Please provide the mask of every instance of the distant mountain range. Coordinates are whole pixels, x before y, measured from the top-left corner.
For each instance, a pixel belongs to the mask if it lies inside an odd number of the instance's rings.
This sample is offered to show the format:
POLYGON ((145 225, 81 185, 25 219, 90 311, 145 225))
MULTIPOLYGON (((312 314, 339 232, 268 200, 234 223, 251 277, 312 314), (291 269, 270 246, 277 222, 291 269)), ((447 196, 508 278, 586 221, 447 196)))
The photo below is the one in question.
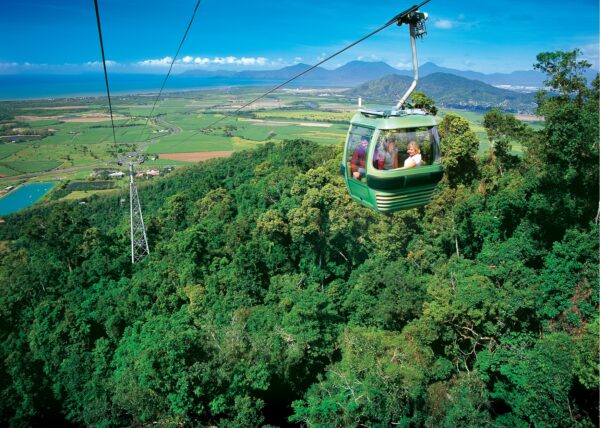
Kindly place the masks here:
MULTIPOLYGON (((523 93, 497 88, 481 81, 473 80, 451 74, 438 72, 427 75, 419 80, 417 90, 422 91, 434 100, 439 107, 458 108, 483 111, 495 107, 501 107, 508 112, 525 112, 529 113, 535 111, 536 106, 533 94, 529 93, 523 93)), ((379 102, 389 105, 394 105, 404 93, 412 81, 412 77, 396 75, 389 75, 380 79, 369 81, 343 93, 350 97, 362 97, 367 103, 379 102)))
MULTIPOLYGON (((534 113, 536 106, 533 93, 542 87, 546 76, 535 70, 487 74, 441 67, 429 61, 419 67, 419 80, 417 89, 433 99, 439 106, 451 108, 464 108, 474 110, 487 110, 494 107, 502 107, 505 111, 534 113)), ((399 70, 383 62, 352 61, 338 68, 331 70, 318 67, 293 82, 298 85, 317 85, 348 86, 353 88, 344 93, 350 97, 361 97, 370 103, 379 102, 394 105, 411 82, 413 74, 411 70, 399 70)), ((298 64, 276 70, 244 71, 240 72, 220 71, 191 70, 184 73, 185 77, 198 77, 220 79, 237 79, 253 81, 284 81, 310 68, 308 64, 298 64)), ((591 69, 586 76, 590 83, 597 71, 591 69)))
MULTIPOLYGON (((412 76, 412 70, 399 70, 383 62, 352 61, 338 68, 329 70, 319 66, 294 82, 301 84, 323 84, 341 86, 354 86, 389 75, 412 76)), ((509 89, 532 92, 542 87, 545 76, 541 73, 534 70, 487 74, 473 71, 467 71, 441 67, 431 62, 427 62, 419 67, 419 76, 424 77, 437 73, 445 73, 509 89)), ((233 78, 253 80, 283 80, 288 79, 310 67, 309 65, 300 63, 277 70, 249 70, 238 72, 222 70, 209 71, 203 70, 189 70, 181 75, 192 76, 218 78, 233 78)), ((597 70, 589 70, 586 76, 589 82, 594 78, 597 70)))
MULTIPOLYGON (((401 74, 402 72, 394 68, 383 62, 374 62, 352 61, 334 70, 329 70, 321 67, 317 67, 295 81, 295 83, 304 84, 323 84, 341 86, 354 86, 373 79, 377 79, 390 74, 401 74)), ((312 67, 307 64, 300 63, 292 66, 285 67, 277 70, 249 70, 238 72, 219 70, 212 71, 202 70, 189 70, 183 73, 184 76, 191 76, 219 78, 231 78, 253 80, 283 80, 288 79, 312 67)))
MULTIPOLYGON (((437 66, 435 63, 428 62, 419 67, 419 74, 423 77, 436 73, 444 73, 454 75, 468 79, 481 81, 490 85, 499 86, 506 86, 525 89, 530 87, 532 92, 534 88, 541 88, 546 77, 543 73, 534 70, 522 71, 516 71, 509 73, 500 73, 486 74, 478 72, 460 70, 437 66)), ((412 75, 412 72, 404 72, 401 74, 408 75, 412 75)))

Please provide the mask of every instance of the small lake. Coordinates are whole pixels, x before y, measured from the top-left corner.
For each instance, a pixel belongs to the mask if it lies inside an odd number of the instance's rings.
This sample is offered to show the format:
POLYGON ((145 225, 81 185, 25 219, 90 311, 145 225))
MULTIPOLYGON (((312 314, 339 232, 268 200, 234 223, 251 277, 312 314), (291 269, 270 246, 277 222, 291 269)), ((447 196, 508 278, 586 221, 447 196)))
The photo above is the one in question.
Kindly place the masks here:
POLYGON ((31 183, 20 187, 2 198, 0 198, 0 215, 5 215, 13 213, 32 205, 52 189, 55 185, 55 183, 31 183))

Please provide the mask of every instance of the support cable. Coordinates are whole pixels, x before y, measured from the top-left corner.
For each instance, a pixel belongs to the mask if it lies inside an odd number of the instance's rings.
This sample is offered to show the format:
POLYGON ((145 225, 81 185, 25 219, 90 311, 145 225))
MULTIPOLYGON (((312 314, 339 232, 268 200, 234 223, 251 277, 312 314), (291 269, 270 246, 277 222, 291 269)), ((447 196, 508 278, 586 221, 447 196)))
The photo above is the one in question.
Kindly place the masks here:
POLYGON ((143 131, 148 125, 148 123, 155 109, 157 103, 160 97, 168 79, 171 73, 172 68, 178 56, 193 22, 197 11, 199 7, 201 0, 197 0, 197 2, 184 34, 182 39, 176 52, 171 62, 168 72, 163 81, 162 85, 158 94, 154 101, 154 103, 150 113, 147 118, 144 126, 141 131, 140 136, 141 137, 143 131))
MULTIPOLYGON (((130 223, 131 245, 131 255, 132 265, 142 260, 145 256, 149 254, 149 250, 145 227, 143 221, 142 211, 134 175, 133 164, 131 161, 129 166, 130 178, 130 223)), ((105 79, 110 111, 113 138, 116 147, 116 137, 109 86, 103 43, 98 5, 98 1, 94 0, 100 44, 101 48, 105 79)))
POLYGON ((97 21, 97 25, 100 42, 104 72, 104 76, 106 85, 106 89, 108 98, 110 115, 113 135, 113 139, 115 146, 117 145, 116 138, 115 127, 113 117, 111 98, 109 89, 109 85, 107 73, 105 56, 103 44, 103 40, 101 27, 98 4, 97 0, 94 0, 95 9, 97 21))
POLYGON ((261 95, 249 102, 222 117, 188 137, 183 142, 196 135, 200 132, 204 130, 212 127, 218 123, 234 115, 243 109, 272 93, 328 61, 365 40, 369 38, 395 23, 400 23, 402 19, 411 13, 417 10, 422 6, 429 2, 431 0, 425 0, 417 5, 415 5, 397 15, 385 24, 354 42, 331 55, 314 65, 299 73, 261 95))

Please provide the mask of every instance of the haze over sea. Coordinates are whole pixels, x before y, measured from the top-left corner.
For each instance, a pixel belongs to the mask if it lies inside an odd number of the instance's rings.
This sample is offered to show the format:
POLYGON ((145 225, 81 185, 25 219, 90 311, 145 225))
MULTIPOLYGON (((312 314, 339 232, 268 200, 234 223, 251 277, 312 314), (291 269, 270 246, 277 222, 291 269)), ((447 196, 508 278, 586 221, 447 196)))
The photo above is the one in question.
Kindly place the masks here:
MULTIPOLYGON (((68 97, 77 96, 99 96, 106 95, 106 89, 103 74, 91 74, 63 75, 26 74, 22 75, 0 75, 0 101, 13 100, 68 97)), ((279 82, 264 80, 248 80, 236 78, 220 77, 204 77, 171 75, 168 80, 164 91, 203 89, 214 87, 250 85, 262 85, 269 86, 279 82)), ((164 79, 164 75, 152 74, 115 74, 109 76, 109 82, 111 95, 139 93, 158 93, 164 79)))

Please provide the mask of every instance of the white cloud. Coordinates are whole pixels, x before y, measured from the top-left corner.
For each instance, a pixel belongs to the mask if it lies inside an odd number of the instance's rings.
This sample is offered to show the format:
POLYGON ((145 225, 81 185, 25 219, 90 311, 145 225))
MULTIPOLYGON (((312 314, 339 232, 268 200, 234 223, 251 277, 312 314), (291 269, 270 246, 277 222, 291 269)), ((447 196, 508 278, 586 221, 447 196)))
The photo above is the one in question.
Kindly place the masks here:
POLYGON ((138 63, 139 65, 150 66, 161 66, 170 65, 173 60, 173 58, 169 56, 168 56, 161 59, 151 59, 140 61, 138 63))
POLYGON ((269 60, 264 57, 243 57, 239 58, 234 56, 218 57, 209 58, 207 57, 198 57, 194 58, 190 56, 186 56, 181 60, 177 63, 184 64, 209 65, 213 64, 224 65, 238 65, 245 66, 252 65, 263 66, 269 64, 269 60))
POLYGON ((459 14, 455 19, 440 18, 433 21, 433 26, 438 29, 444 30, 459 29, 468 30, 480 26, 480 22, 472 19, 463 14, 459 14))
POLYGON ((213 60, 214 63, 222 65, 223 64, 234 64, 236 58, 232 56, 227 56, 229 57, 218 57, 213 60))
POLYGON ((434 27, 441 29, 451 29, 455 27, 455 23, 453 21, 445 19, 439 19, 435 21, 434 22, 434 27))
MULTIPOLYGON (((249 56, 238 57, 234 56, 196 57, 188 55, 175 61, 175 67, 181 71, 192 68, 205 67, 222 67, 230 69, 277 67, 291 65, 291 61, 285 61, 280 58, 275 60, 260 56, 255 57, 249 56)), ((71 63, 55 64, 22 62, 0 61, 0 74, 10 74, 22 72, 30 73, 41 72, 74 74, 85 71, 102 72, 103 68, 102 62, 97 60, 78 63, 71 63)), ((119 62, 111 60, 106 61, 107 68, 112 71, 127 72, 156 73, 163 73, 173 60, 169 55, 163 58, 153 58, 130 62, 119 62)))
POLYGON ((407 61, 403 62, 399 62, 395 64, 394 65, 395 68, 402 70, 412 70, 413 66, 413 65, 411 61, 407 61))
POLYGON ((263 57, 255 57, 257 58, 249 57, 243 57, 239 60, 242 65, 257 65, 261 66, 266 64, 267 63, 267 59, 263 57))
POLYGON ((599 65, 599 59, 600 55, 599 48, 598 44, 591 44, 585 45, 581 48, 583 59, 587 60, 591 63, 597 68, 599 65))
POLYGON ((369 55, 359 55, 356 59, 359 61, 381 61, 381 57, 375 54, 371 54, 369 55))
POLYGON ((0 62, 0 74, 10 74, 15 73, 18 69, 19 64, 15 62, 0 62))
MULTIPOLYGON (((103 63, 100 61, 89 61, 83 64, 85 67, 96 68, 102 68, 103 63)), ((106 60, 106 64, 107 68, 113 67, 119 65, 118 62, 110 60, 106 60)), ((69 64, 69 66, 76 66, 76 64, 69 64)))
MULTIPOLYGON (((82 71, 95 71, 102 72, 103 68, 103 65, 101 61, 90 61, 82 63, 66 63, 60 64, 34 63, 27 61, 21 63, 15 62, 0 62, 0 72, 5 73, 11 72, 12 73, 16 72, 33 73, 45 72, 53 74, 69 74, 78 73, 82 71)), ((113 69, 122 67, 122 64, 115 61, 107 60, 106 63, 108 69, 113 69)))

